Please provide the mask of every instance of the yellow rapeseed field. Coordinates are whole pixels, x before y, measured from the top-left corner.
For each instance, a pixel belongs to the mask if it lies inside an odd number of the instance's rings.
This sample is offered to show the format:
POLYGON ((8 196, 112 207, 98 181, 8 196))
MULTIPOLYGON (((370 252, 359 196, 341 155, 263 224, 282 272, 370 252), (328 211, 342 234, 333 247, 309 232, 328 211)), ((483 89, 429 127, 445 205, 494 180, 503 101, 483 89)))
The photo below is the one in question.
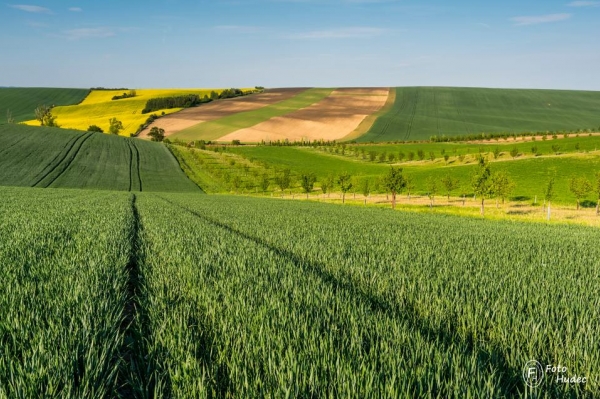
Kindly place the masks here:
MULTIPOLYGON (((112 100, 112 96, 125 94, 130 90, 92 90, 81 104, 70 106, 60 106, 53 108, 52 113, 57 117, 56 121, 60 127, 81 130, 87 130, 90 125, 97 125, 107 132, 109 127, 109 119, 115 117, 123 123, 124 128, 120 134, 127 136, 136 131, 140 125, 144 123, 150 115, 141 113, 149 99, 153 98, 174 96, 190 94, 197 94, 201 97, 209 95, 213 90, 220 94, 224 89, 136 89, 136 97, 117 100, 112 100)), ((168 114, 181 110, 181 108, 175 108, 155 111, 151 112, 160 115, 163 113, 168 114)), ((29 125, 40 125, 37 120, 24 122, 29 125)), ((252 89, 241 89, 245 91, 252 89)))

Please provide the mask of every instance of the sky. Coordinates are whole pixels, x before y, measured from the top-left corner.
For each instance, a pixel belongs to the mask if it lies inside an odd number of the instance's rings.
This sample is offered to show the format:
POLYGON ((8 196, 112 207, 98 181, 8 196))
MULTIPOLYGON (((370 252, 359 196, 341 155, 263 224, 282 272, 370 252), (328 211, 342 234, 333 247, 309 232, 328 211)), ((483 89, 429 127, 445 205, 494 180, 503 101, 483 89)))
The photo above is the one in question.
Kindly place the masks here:
POLYGON ((118 0, 87 1, 77 0, 6 0, 0 6, 0 86, 169 88, 228 87, 452 86, 600 90, 600 1, 455 0, 451 1, 379 0, 167 0, 158 1, 118 0))

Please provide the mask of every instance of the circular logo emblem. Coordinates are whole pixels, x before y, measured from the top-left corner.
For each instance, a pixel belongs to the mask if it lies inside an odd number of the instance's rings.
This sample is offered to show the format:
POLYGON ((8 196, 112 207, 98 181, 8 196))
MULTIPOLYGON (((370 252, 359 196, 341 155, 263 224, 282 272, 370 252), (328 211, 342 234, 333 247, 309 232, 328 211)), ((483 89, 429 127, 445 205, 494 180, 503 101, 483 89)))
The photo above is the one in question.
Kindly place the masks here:
POLYGON ((523 377, 525 382, 527 386, 534 388, 539 386, 542 382, 544 377, 544 371, 542 366, 539 362, 535 360, 530 360, 532 361, 527 362, 523 370, 523 377))

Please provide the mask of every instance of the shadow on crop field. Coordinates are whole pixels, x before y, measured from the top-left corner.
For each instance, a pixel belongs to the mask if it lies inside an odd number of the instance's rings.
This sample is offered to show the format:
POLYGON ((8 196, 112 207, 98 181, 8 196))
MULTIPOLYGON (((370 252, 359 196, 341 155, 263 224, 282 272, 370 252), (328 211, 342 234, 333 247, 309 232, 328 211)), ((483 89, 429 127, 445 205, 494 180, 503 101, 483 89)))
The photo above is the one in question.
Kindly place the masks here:
POLYGON ((345 291, 365 304, 374 312, 382 314, 386 317, 399 320, 405 322, 416 331, 425 339, 433 344, 438 346, 442 345, 447 352, 456 351, 464 355, 475 355, 481 370, 488 370, 493 369, 498 380, 497 388, 501 391, 503 397, 513 397, 522 394, 525 388, 521 375, 521 371, 510 366, 504 354, 502 349, 493 344, 485 348, 481 347, 471 332, 465 339, 458 336, 456 323, 450 319, 444 324, 448 327, 438 328, 431 327, 427 319, 420 316, 414 303, 404 302, 401 307, 397 304, 391 303, 382 296, 363 291, 356 287, 352 281, 344 281, 329 271, 325 264, 306 259, 288 250, 274 245, 262 238, 246 233, 226 224, 162 197, 158 197, 166 202, 187 212, 215 226, 253 242, 291 261, 300 269, 310 272, 329 285, 336 291, 345 291))

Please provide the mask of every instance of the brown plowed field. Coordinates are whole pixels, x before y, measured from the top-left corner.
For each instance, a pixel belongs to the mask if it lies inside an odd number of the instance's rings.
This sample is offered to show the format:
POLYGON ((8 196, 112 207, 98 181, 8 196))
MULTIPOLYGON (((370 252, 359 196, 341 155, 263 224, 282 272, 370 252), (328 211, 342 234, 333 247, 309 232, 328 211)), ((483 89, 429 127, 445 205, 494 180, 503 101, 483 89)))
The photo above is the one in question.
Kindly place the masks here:
POLYGON ((335 90, 330 96, 310 106, 280 117, 275 117, 249 128, 242 129, 221 137, 218 141, 240 140, 246 142, 274 141, 287 139, 291 141, 308 140, 337 140, 347 135, 355 129, 366 117, 379 110, 386 102, 389 92, 389 88, 344 88, 335 90))
POLYGON ((140 134, 140 137, 147 138, 151 128, 156 126, 165 130, 165 137, 200 123, 217 119, 237 113, 256 109, 288 99, 306 90, 306 88, 284 88, 282 89, 268 89, 263 93, 228 99, 220 100, 196 107, 187 109, 159 118, 140 134))

